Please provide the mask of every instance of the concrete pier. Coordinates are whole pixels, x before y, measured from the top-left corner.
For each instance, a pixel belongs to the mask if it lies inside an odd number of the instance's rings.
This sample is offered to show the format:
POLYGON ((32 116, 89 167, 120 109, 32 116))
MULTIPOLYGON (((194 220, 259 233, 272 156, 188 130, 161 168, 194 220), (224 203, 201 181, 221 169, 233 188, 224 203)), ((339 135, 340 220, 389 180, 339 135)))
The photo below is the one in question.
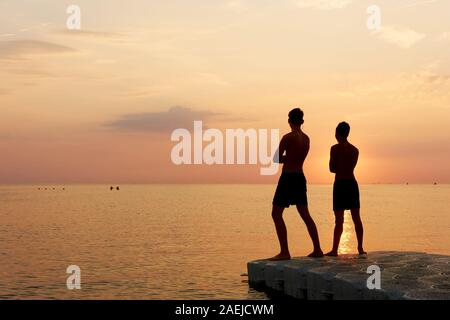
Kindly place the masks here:
POLYGON ((367 255, 342 255, 338 257, 326 257, 317 259, 304 257, 283 261, 256 260, 248 263, 248 269, 249 285, 256 288, 266 289, 300 299, 317 300, 364 300, 391 299, 450 300, 450 256, 413 252, 381 251, 383 252, 371 252, 367 255), (381 289, 369 289, 367 283, 373 272, 368 273, 369 266, 379 266, 381 281, 381 289))

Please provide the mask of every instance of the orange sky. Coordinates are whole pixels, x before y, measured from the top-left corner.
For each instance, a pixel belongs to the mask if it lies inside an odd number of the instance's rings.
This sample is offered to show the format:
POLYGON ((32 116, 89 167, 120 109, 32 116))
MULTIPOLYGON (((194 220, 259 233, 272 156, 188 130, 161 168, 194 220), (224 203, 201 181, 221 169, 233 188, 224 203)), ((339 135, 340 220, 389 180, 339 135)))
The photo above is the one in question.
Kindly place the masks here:
POLYGON ((376 32, 366 29, 367 8, 373 1, 331 0, 245 0, 139 1, 125 2, 116 0, 80 1, 82 27, 80 31, 67 31, 66 26, 66 8, 72 1, 7 1, 0 2, 0 183, 128 183, 185 183, 189 182, 238 183, 276 182, 277 177, 260 177, 259 166, 174 166, 170 160, 172 128, 192 126, 192 120, 202 120, 208 128, 278 128, 282 134, 288 132, 287 112, 298 105, 305 111, 305 132, 311 137, 311 152, 304 168, 310 183, 329 183, 334 178, 328 171, 329 148, 334 142, 334 128, 339 121, 348 121, 352 127, 350 140, 359 147, 361 154, 356 176, 363 183, 450 183, 450 37, 450 2, 444 0, 428 1, 421 0, 377 1, 381 11, 381 30, 376 32))

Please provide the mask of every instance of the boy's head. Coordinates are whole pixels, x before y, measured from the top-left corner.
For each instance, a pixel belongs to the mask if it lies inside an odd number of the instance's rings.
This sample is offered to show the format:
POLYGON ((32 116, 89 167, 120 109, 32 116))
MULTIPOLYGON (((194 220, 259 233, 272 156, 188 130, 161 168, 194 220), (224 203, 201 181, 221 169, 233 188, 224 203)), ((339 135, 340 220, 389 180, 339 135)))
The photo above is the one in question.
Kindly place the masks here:
POLYGON ((341 140, 345 140, 349 136, 350 130, 350 125, 346 122, 340 122, 336 128, 336 137, 338 141, 341 140))
POLYGON ((304 114, 302 110, 299 108, 295 108, 290 111, 288 115, 288 120, 289 124, 296 126, 301 126, 304 122, 303 118, 304 114))

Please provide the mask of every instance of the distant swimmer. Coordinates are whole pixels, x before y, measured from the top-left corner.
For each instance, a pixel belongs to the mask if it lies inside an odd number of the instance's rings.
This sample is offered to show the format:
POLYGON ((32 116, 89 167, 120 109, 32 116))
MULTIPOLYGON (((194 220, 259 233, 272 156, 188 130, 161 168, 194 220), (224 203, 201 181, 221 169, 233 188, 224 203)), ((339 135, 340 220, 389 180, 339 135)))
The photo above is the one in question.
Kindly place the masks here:
POLYGON ((113 190, 114 189, 112 185, 110 188, 110 190, 113 190))
POLYGON ((117 186, 116 189, 118 192, 120 190, 119 186, 117 186))
POLYGON ((280 142, 279 148, 274 157, 274 162, 283 163, 283 168, 275 193, 273 200, 272 216, 275 226, 280 246, 280 253, 269 260, 287 260, 291 258, 288 246, 287 231, 283 218, 283 211, 291 205, 295 205, 301 217, 306 225, 314 247, 313 251, 308 257, 322 257, 323 253, 320 246, 319 238, 316 226, 308 210, 307 191, 307 182, 303 170, 303 164, 308 154, 310 146, 310 141, 308 136, 302 131, 301 127, 304 122, 303 117, 304 115, 301 109, 297 108, 290 111, 288 117, 288 122, 291 128, 291 132, 283 136, 280 142))
POLYGON ((354 169, 357 164, 360 151, 347 140, 350 130, 349 124, 343 121, 337 126, 335 136, 339 143, 331 147, 329 168, 332 173, 335 173, 335 180, 333 188, 333 208, 335 216, 335 224, 333 244, 332 250, 325 255, 330 256, 337 256, 340 239, 343 231, 344 215, 344 210, 350 210, 355 227, 358 243, 358 250, 359 254, 366 254, 363 248, 363 227, 360 215, 360 197, 358 184, 354 174, 354 169))

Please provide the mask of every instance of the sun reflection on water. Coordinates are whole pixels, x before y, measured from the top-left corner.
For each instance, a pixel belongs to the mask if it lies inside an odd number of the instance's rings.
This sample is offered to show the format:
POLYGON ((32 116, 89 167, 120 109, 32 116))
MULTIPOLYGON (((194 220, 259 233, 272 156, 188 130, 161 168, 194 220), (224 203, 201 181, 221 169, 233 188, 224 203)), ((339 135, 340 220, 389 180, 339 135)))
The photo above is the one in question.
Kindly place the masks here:
POLYGON ((353 224, 350 213, 345 213, 344 219, 343 234, 342 232, 340 244, 338 252, 340 254, 348 254, 352 252, 352 247, 354 247, 354 237, 355 237, 353 228, 353 224))

